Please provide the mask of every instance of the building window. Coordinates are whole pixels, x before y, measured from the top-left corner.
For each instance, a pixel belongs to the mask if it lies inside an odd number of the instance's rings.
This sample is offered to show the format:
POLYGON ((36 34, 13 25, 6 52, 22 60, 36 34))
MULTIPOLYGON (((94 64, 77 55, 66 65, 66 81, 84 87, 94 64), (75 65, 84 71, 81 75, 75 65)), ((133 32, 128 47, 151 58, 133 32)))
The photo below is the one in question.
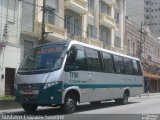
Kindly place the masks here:
POLYGON ((94 27, 95 26, 88 24, 87 31, 87 37, 90 38, 94 38, 94 27))
POLYGON ((46 18, 48 23, 54 25, 55 23, 55 10, 49 7, 48 7, 47 11, 47 15, 46 18))
POLYGON ((93 9, 94 9, 94 0, 88 0, 88 8, 93 9))
POLYGON ((110 42, 108 35, 109 37, 108 33, 109 34, 106 30, 100 30, 100 37, 103 42, 104 45, 109 45, 110 44, 109 40, 110 42))
POLYGON ((70 16, 66 16, 65 19, 66 19, 65 22, 65 28, 67 28, 68 33, 79 36, 80 34, 81 36, 81 21, 80 20, 75 18, 75 17, 70 16))
POLYGON ((146 15, 146 19, 149 19, 149 15, 146 15))
POLYGON ((16 0, 8 0, 8 12, 7 10, 8 14, 8 18, 7 21, 10 22, 14 22, 15 21, 15 17, 16 5, 16 0))
POLYGON ((119 24, 119 13, 117 11, 115 15, 116 24, 119 24))
POLYGON ((146 8, 146 12, 149 12, 149 10, 150 9, 146 8))
POLYGON ((116 0, 116 7, 118 7, 119 9, 120 5, 120 1, 118 0, 116 0))
POLYGON ((26 56, 29 51, 33 48, 33 42, 25 40, 24 41, 24 56, 26 56))
POLYGON ((134 56, 136 51, 135 50, 135 43, 133 43, 132 48, 134 56))
POLYGON ((121 39, 119 37, 115 37, 115 47, 120 48, 121 48, 121 39))
POLYGON ((108 7, 105 3, 101 2, 101 12, 107 14, 108 14, 108 7))

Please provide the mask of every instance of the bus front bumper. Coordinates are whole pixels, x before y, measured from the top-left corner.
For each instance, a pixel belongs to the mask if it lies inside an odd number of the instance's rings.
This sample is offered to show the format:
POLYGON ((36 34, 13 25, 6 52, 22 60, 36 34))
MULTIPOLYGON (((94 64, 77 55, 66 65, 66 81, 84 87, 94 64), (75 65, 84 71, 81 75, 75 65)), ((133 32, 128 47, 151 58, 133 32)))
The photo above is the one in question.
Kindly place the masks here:
POLYGON ((45 87, 45 84, 23 84, 17 85, 17 88, 15 89, 16 101, 20 103, 34 104, 41 105, 58 104, 62 104, 62 91, 59 90, 62 89, 62 82, 57 82, 59 83, 48 87, 45 87))

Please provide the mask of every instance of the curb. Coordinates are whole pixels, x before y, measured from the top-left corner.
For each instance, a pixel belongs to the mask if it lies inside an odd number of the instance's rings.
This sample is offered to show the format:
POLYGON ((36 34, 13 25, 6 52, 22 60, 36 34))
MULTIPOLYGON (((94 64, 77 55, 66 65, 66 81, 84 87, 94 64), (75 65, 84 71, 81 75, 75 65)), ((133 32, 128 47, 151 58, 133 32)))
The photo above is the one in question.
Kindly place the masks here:
POLYGON ((140 94, 140 96, 155 96, 160 95, 160 93, 143 93, 145 94, 140 94))

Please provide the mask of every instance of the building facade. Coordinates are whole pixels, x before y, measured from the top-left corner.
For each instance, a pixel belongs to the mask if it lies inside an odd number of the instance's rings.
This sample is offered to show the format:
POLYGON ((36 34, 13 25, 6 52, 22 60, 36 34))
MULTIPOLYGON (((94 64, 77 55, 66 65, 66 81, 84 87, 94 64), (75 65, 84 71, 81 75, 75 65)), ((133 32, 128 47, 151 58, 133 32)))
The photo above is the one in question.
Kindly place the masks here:
POLYGON ((145 17, 144 21, 145 19, 144 23, 149 26, 149 27, 153 34, 157 37, 159 37, 160 31, 160 13, 159 15, 160 9, 160 0, 144 0, 144 14, 145 12, 144 17, 145 17))
MULTIPOLYGON (((63 1, 55 0, 46 0, 45 30, 48 33, 46 37, 46 41, 53 41, 59 39, 74 39, 83 42, 101 47, 119 52, 123 52, 124 26, 124 14, 125 0, 68 0, 61 0, 63 1)), ((43 1, 35 0, 26 1, 39 6, 32 6, 24 2, 22 4, 22 18, 27 16, 29 14, 31 15, 27 17, 32 19, 27 23, 24 21, 25 24, 22 25, 21 40, 24 47, 24 54, 31 48, 35 45, 40 43, 41 35, 42 15, 41 6, 43 6, 43 1)))
POLYGON ((21 20, 20 22, 21 12, 21 3, 17 0, 0 0, 0 96, 5 95, 13 95, 14 83, 15 74, 20 63, 21 51, 21 46, 19 42, 20 30, 20 26, 21 20))
POLYGON ((127 52, 128 55, 136 57, 140 57, 141 55, 141 61, 143 66, 144 72, 144 77, 145 77, 144 81, 145 93, 149 88, 150 92, 160 92, 160 55, 160 42, 157 38, 153 36, 148 27, 143 27, 143 31, 145 34, 144 36, 143 34, 141 41, 140 40, 141 33, 140 35, 140 33, 135 26, 134 22, 128 19, 128 16, 126 19, 125 27, 126 25, 125 33, 124 46, 128 49, 127 52), (142 44, 140 49, 140 42, 142 44))

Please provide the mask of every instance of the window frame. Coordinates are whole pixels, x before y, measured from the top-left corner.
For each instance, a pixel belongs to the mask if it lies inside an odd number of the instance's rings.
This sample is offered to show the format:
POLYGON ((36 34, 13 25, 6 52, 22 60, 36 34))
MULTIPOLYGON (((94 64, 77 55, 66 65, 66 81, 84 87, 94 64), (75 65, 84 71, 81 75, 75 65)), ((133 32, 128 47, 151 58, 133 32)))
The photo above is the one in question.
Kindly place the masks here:
POLYGON ((128 75, 134 75, 134 70, 133 66, 132 59, 125 57, 123 57, 124 64, 127 76, 128 75), (125 62, 125 58, 126 59, 130 60, 132 68, 132 74, 128 74, 127 71, 125 62))
MULTIPOLYGON (((126 74, 126 69, 125 69, 124 60, 123 60, 123 56, 119 56, 119 55, 113 54, 114 69, 115 69, 115 72, 116 74, 126 74), (117 72, 116 65, 115 65, 115 59, 114 59, 114 56, 116 56, 122 58, 122 62, 123 62, 123 68, 124 68, 124 71, 122 72, 121 69, 120 69, 120 72, 117 72)), ((121 67, 120 68, 121 68, 121 67)))
POLYGON ((102 56, 100 51, 89 47, 85 47, 86 57, 87 65, 88 71, 97 72, 103 72, 103 67, 102 56), (88 58, 87 53, 87 49, 89 49, 97 52, 98 56, 99 64, 99 70, 90 70, 89 67, 88 58))
POLYGON ((132 59, 133 68, 134 72, 134 75, 138 76, 142 76, 139 74, 138 63, 137 65, 137 60, 132 59), (134 61, 136 64, 137 68, 137 72, 135 72, 134 61))
POLYGON ((86 69, 75 69, 71 70, 73 69, 69 70, 66 70, 66 67, 68 56, 65 62, 64 70, 65 72, 76 71, 88 71, 87 57, 86 55, 85 48, 84 46, 76 44, 72 44, 69 50, 70 52, 70 50, 74 45, 76 48, 76 50, 80 50, 84 52, 85 61, 84 65, 85 64, 86 67, 87 65, 86 69), (77 49, 78 48, 80 49, 77 49))
POLYGON ((108 73, 115 73, 115 69, 114 64, 113 55, 111 53, 103 52, 102 50, 101 54, 102 56, 103 68, 103 72, 108 73), (102 54, 106 54, 110 55, 112 62, 112 68, 113 72, 107 72, 105 69, 105 68, 104 55, 102 54))

